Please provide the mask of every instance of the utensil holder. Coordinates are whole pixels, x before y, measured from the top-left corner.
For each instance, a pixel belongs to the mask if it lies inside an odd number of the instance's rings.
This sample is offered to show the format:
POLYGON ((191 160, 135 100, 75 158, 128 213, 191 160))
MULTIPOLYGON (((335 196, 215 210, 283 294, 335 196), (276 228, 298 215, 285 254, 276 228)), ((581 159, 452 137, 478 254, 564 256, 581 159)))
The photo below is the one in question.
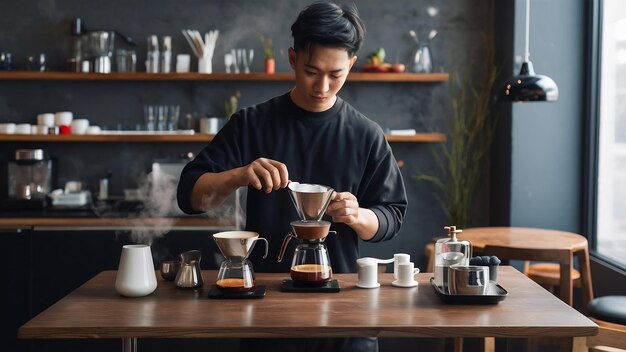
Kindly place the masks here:
POLYGON ((211 58, 202 57, 204 58, 198 58, 198 73, 204 73, 208 74, 212 73, 212 62, 211 58))

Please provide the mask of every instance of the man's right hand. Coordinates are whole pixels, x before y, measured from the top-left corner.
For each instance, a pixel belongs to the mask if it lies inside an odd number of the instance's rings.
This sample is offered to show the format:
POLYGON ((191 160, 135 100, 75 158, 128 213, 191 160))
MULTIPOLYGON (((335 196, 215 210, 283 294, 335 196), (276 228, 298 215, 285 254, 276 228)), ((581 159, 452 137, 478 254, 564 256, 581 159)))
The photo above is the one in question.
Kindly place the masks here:
POLYGON ((280 162, 271 159, 263 158, 259 158, 254 161, 243 168, 244 183, 258 190, 265 190, 266 193, 270 193, 272 190, 276 190, 287 187, 289 180, 288 170, 286 165, 280 162))

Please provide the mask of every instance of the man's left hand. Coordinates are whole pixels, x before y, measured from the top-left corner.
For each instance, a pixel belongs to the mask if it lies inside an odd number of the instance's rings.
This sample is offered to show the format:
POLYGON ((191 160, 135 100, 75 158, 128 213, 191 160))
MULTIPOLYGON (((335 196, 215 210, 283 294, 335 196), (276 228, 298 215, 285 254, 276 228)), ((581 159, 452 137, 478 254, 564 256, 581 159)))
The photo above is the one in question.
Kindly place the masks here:
POLYGON ((357 198, 349 192, 335 192, 332 196, 331 201, 326 212, 331 217, 333 222, 340 222, 349 225, 356 223, 359 217, 359 204, 357 198))

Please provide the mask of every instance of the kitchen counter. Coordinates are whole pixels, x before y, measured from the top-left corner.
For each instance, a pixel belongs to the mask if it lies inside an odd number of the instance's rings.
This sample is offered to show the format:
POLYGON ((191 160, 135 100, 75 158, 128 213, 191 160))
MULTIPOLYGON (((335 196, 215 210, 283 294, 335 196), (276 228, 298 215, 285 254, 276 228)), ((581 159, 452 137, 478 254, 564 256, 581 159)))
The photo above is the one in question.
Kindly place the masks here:
POLYGON ((154 214, 146 210, 142 203, 135 201, 113 200, 104 203, 89 204, 85 206, 72 208, 66 207, 51 207, 40 210, 26 210, 0 211, 0 229, 64 230, 113 230, 143 227, 171 227, 177 230, 235 229, 236 225, 235 219, 230 217, 219 218, 215 216, 198 215, 190 216, 186 215, 154 214))

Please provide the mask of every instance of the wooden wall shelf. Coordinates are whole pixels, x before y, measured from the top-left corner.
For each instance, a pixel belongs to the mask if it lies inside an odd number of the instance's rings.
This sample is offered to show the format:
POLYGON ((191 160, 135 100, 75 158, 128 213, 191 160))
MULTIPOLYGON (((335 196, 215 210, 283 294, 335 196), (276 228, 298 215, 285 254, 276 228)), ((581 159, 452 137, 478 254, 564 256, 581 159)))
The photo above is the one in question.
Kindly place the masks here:
MULTIPOLYGON (((61 142, 208 142, 212 140, 214 135, 203 134, 187 135, 175 135, 169 134, 165 135, 153 134, 155 135, 143 134, 110 134, 88 135, 29 135, 7 134, 0 134, 0 142, 50 142, 54 143, 61 142)), ((446 136, 442 133, 416 133, 418 134, 408 136, 400 135, 386 135, 388 142, 411 142, 415 143, 426 142, 442 142, 446 141, 446 136)))
POLYGON ((200 229, 215 228, 219 229, 224 228, 234 228, 236 225, 233 220, 227 219, 212 219, 200 217, 160 218, 100 218, 78 217, 66 217, 68 218, 57 217, 51 218, 41 217, 35 218, 0 218, 0 228, 27 228, 31 229, 46 228, 54 229, 55 228, 64 229, 71 228, 75 229, 84 228, 113 228, 162 227, 165 223, 174 229, 179 228, 200 229))
MULTIPOLYGON (((213 73, 214 74, 181 73, 159 74, 138 72, 140 73, 118 73, 104 74, 90 73, 56 72, 6 71, 0 73, 0 80, 73 80, 102 81, 293 81, 294 77, 292 73, 283 73, 269 74, 261 73, 239 74, 213 73)), ((432 83, 448 81, 449 77, 448 73, 431 73, 427 74, 409 73, 374 73, 352 72, 348 78, 348 82, 415 82, 432 83)))

